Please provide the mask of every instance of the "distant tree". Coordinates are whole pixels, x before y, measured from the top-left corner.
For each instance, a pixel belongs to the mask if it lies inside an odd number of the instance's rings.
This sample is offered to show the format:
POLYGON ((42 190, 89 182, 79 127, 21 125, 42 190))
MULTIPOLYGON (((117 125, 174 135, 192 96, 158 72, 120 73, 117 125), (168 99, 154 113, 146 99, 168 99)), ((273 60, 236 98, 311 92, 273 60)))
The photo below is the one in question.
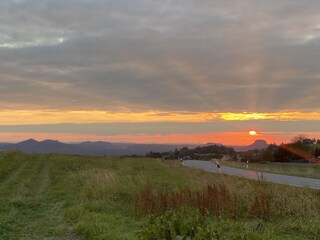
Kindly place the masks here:
POLYGON ((270 144, 267 148, 263 153, 262 159, 265 161, 269 161, 271 162, 275 161, 275 152, 279 150, 278 149, 279 147, 275 144, 270 144))
POLYGON ((190 156, 192 153, 189 149, 188 147, 184 147, 182 148, 181 148, 178 155, 180 156, 178 157, 190 156))
POLYGON ((312 151, 310 146, 302 143, 303 142, 295 142, 293 143, 280 145, 274 155, 275 161, 280 162, 286 162, 297 161, 304 160, 302 159, 308 160, 313 157, 312 151))
POLYGON ((152 151, 148 153, 147 152, 146 157, 153 158, 162 158, 162 154, 158 152, 154 152, 152 151))
POLYGON ((313 143, 312 139, 306 138, 304 139, 303 139, 302 143, 305 144, 313 144, 313 143))
MULTIPOLYGON (((207 146, 197 147, 193 149, 189 149, 188 147, 182 147, 181 149, 177 149, 177 148, 173 151, 162 153, 161 152, 162 157, 166 157, 168 159, 176 159, 186 157, 188 156, 194 159, 208 159, 216 158, 220 159, 226 155, 230 156, 232 159, 236 159, 236 153, 233 148, 226 147, 221 145, 209 145, 211 146, 207 146)), ((157 156, 158 153, 149 152, 149 156, 157 156)))
POLYGON ((274 161, 279 162, 288 162, 292 161, 292 153, 286 149, 285 144, 281 144, 277 149, 274 154, 274 161))
POLYGON ((179 151, 176 147, 173 153, 173 158, 176 159, 179 157, 179 151))
POLYGON ((317 139, 317 144, 320 144, 320 139, 317 139))
POLYGON ((250 162, 258 162, 262 161, 262 157, 263 153, 265 150, 260 150, 256 149, 254 150, 250 150, 243 152, 240 153, 240 161, 245 162, 249 161, 250 162))
POLYGON ((314 152, 314 154, 316 158, 320 156, 320 148, 318 147, 317 147, 314 152))
POLYGON ((233 148, 231 148, 219 145, 209 145, 211 146, 197 147, 194 149, 193 150, 194 153, 203 154, 234 154, 235 152, 233 148))
POLYGON ((303 134, 299 134, 301 135, 298 135, 292 138, 291 141, 294 143, 300 143, 298 142, 303 143, 304 140, 309 138, 308 137, 308 136, 303 134))

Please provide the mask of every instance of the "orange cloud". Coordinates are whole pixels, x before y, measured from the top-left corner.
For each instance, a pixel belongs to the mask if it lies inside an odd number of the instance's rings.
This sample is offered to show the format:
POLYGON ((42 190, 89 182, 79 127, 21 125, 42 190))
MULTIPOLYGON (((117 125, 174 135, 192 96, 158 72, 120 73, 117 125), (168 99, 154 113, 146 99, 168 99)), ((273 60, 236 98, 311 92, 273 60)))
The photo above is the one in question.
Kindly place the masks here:
POLYGON ((208 112, 168 112, 156 111, 134 112, 126 112, 94 111, 63 111, 41 110, 6 110, 0 110, 0 125, 14 125, 37 124, 47 124, 70 123, 105 123, 134 122, 206 122, 214 120, 236 121, 259 120, 278 120, 282 121, 309 120, 320 120, 320 112, 285 112, 263 113, 251 113, 246 112, 240 113, 224 112, 226 113, 208 112))
POLYGON ((304 120, 320 120, 320 112, 282 112, 260 113, 254 113, 250 112, 238 113, 234 113, 228 112, 230 113, 220 113, 219 115, 220 119, 225 120, 231 121, 234 120, 238 121, 255 120, 275 120, 288 121, 293 120, 291 121, 304 120))
POLYGON ((161 112, 157 111, 135 112, 119 112, 97 111, 61 111, 39 110, 2 110, 0 113, 0 124, 3 125, 37 124, 46 124, 69 123, 101 123, 136 122, 201 122, 208 121, 217 117, 217 114, 213 113, 200 113, 178 112, 161 112))

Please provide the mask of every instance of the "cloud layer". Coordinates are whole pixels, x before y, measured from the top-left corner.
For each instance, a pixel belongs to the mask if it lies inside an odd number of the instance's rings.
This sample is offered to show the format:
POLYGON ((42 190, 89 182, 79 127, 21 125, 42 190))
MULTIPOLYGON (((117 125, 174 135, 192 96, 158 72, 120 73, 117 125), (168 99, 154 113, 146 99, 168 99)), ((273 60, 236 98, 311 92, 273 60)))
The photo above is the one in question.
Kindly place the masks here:
POLYGON ((150 110, 167 111, 250 112, 303 111, 314 111, 319 109, 320 93, 320 28, 319 1, 283 0, 208 1, 182 0, 175 1, 125 0, 57 0, 53 1, 27 0, 3 0, 0 4, 0 109, 30 109, 132 111, 146 111, 150 110))

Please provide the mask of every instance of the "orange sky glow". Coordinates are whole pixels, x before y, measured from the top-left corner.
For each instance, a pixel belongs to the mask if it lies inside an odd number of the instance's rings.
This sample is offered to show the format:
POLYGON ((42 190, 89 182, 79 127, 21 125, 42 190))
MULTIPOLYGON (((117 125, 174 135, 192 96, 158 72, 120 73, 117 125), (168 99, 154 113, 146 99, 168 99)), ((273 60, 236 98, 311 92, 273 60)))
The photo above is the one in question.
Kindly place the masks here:
POLYGON ((116 135, 112 136, 92 134, 76 134, 54 133, 0 133, 0 142, 17 142, 32 138, 33 138, 39 141, 47 139, 54 139, 66 142, 81 142, 90 140, 91 141, 103 141, 129 143, 127 142, 136 143, 147 143, 170 144, 196 144, 217 143, 221 143, 227 145, 248 145, 252 143, 256 140, 263 139, 270 143, 275 143, 279 144, 289 142, 296 134, 306 134, 311 138, 320 136, 320 132, 294 133, 289 134, 280 132, 261 132, 253 136, 249 135, 247 131, 243 132, 231 132, 219 133, 197 134, 149 134, 127 135, 116 135))
MULTIPOLYGON (((281 121, 320 120, 320 112, 280 112, 258 113, 248 112, 238 113, 224 112, 220 113, 214 112, 166 112, 156 111, 134 112, 82 111, 24 110, 7 110, 0 111, 0 125, 7 126, 32 125, 68 123, 73 124, 100 123, 168 123, 172 122, 181 123, 200 123, 214 121, 220 121, 224 122, 239 121, 241 122, 267 120, 281 121)), ((301 133, 295 132, 288 134, 288 132, 264 132, 260 129, 242 129, 239 127, 237 131, 215 132, 211 132, 210 129, 206 132, 184 133, 172 133, 154 134, 150 133, 136 134, 114 134, 110 135, 106 134, 88 133, 47 132, 4 132, 0 133, 0 141, 7 142, 16 142, 31 138, 39 140, 50 139, 55 139, 66 142, 97 141, 123 142, 146 143, 167 143, 171 144, 175 143, 202 144, 210 142, 227 144, 228 145, 242 145, 251 144, 254 140, 263 139, 270 143, 280 143, 290 141, 292 137, 301 133), (256 130, 257 134, 250 135, 248 130, 256 130)), ((319 132, 303 133, 310 137, 319 138, 320 134, 319 132)))

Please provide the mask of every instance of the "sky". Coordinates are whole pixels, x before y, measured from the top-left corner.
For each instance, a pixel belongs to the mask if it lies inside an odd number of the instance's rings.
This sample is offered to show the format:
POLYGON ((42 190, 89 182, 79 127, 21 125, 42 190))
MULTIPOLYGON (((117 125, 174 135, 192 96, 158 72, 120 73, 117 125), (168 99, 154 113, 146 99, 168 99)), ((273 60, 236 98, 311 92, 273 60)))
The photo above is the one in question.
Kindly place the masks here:
POLYGON ((258 139, 264 139, 271 143, 287 142, 300 133, 313 138, 320 138, 320 2, 316 0, 303 1, 299 0, 160 0, 0 0, 0 142, 15 142, 30 138, 41 140, 50 138, 68 142, 95 140, 117 142, 156 143, 223 143, 231 145, 246 145, 258 139), (250 136, 248 130, 256 130, 258 135, 250 136))

